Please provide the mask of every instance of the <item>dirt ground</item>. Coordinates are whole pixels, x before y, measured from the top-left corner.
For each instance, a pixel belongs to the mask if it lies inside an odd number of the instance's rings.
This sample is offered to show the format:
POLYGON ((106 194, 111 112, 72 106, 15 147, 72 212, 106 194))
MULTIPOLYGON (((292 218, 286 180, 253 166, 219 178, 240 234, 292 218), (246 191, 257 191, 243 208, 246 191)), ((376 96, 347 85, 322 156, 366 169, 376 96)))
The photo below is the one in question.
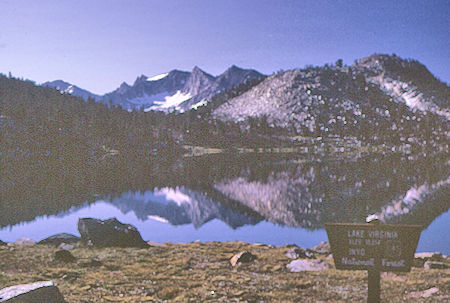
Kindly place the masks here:
MULTIPOLYGON (((367 273, 363 271, 339 271, 334 269, 332 257, 324 255, 316 255, 331 265, 329 270, 291 273, 285 266, 293 260, 285 256, 289 248, 236 242, 209 242, 205 243, 173 244, 168 242, 162 246, 142 249, 134 248, 98 248, 76 247, 70 251, 77 261, 67 263, 55 260, 55 252, 60 249, 45 245, 19 246, 12 244, 0 247, 0 288, 39 281, 53 281, 69 303, 82 302, 365 302, 367 294, 367 273), (233 267, 229 261, 236 253, 246 250, 257 256, 256 260, 233 267)), ((381 286, 381 302, 450 302, 450 269, 440 269, 426 270, 422 268, 414 268, 407 274, 382 273, 381 286)), ((450 266, 449 257, 443 261, 450 266)))

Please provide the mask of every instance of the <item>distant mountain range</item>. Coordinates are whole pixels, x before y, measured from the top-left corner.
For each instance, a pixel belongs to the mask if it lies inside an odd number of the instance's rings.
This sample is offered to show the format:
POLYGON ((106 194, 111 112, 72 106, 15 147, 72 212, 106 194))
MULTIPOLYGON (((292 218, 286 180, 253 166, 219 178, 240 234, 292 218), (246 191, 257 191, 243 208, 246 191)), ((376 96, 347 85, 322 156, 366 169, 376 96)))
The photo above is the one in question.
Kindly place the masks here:
POLYGON ((375 54, 356 61, 352 66, 345 66, 340 59, 335 64, 322 66, 308 66, 304 68, 278 72, 270 76, 265 76, 254 70, 232 66, 219 76, 213 76, 196 67, 190 72, 176 70, 149 78, 144 75, 138 77, 132 86, 125 83, 111 93, 99 96, 62 81, 47 82, 43 85, 54 87, 63 92, 109 104, 117 105, 127 110, 176 112, 181 113, 199 109, 198 118, 206 123, 218 124, 236 123, 240 129, 259 134, 268 138, 278 134, 300 135, 310 137, 353 137, 374 142, 387 140, 394 145, 413 144, 432 146, 442 145, 450 136, 448 128, 450 117, 450 87, 433 76, 424 65, 415 60, 401 58, 395 55, 375 54))
POLYGON ((71 94, 85 99, 89 98, 109 104, 118 105, 127 110, 162 111, 174 111, 183 112, 207 104, 214 96, 237 86, 248 81, 263 77, 262 73, 249 69, 242 69, 233 65, 222 74, 216 77, 213 76, 196 67, 190 72, 175 70, 166 73, 151 77, 142 75, 137 78, 132 86, 124 82, 115 90, 102 96, 95 95, 74 85, 65 82, 61 80, 43 83, 42 85, 56 88, 63 93, 71 94))

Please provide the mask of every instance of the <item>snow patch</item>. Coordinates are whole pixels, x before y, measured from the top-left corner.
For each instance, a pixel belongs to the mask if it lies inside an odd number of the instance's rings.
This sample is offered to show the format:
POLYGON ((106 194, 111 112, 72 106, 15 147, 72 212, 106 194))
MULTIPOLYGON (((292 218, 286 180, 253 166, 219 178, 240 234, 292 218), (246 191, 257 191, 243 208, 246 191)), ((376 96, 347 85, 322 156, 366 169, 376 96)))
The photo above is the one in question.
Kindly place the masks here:
POLYGON ((157 81, 162 79, 168 76, 170 74, 168 73, 162 73, 164 74, 160 74, 146 79, 148 80, 146 81, 157 81))
POLYGON ((428 110, 437 114, 445 117, 450 120, 450 114, 448 111, 441 109, 431 102, 426 101, 424 95, 420 92, 418 92, 417 87, 401 81, 388 78, 386 78, 382 76, 373 77, 368 79, 371 83, 378 85, 382 91, 389 95, 393 96, 395 101, 401 103, 405 103, 409 108, 424 111, 428 110))
POLYGON ((145 94, 141 97, 137 97, 132 99, 126 100, 130 103, 134 105, 153 105, 156 101, 160 101, 163 100, 169 96, 169 93, 167 92, 162 92, 158 94, 150 95, 145 94))
POLYGON ((153 215, 148 215, 148 218, 159 222, 165 223, 169 223, 170 222, 166 219, 159 216, 153 215))
POLYGON ((179 206, 183 205, 184 204, 192 204, 192 199, 187 195, 180 191, 178 187, 176 188, 163 188, 159 190, 154 192, 155 194, 160 195, 164 195, 166 200, 169 200, 174 202, 179 206))
POLYGON ((153 110, 159 110, 164 111, 173 108, 177 110, 180 110, 179 105, 184 102, 190 99, 191 97, 192 96, 188 93, 182 93, 181 91, 177 91, 174 95, 170 96, 165 96, 165 101, 161 101, 157 100, 154 101, 154 105, 143 110, 146 112, 153 110))
POLYGON ((195 110, 199 107, 207 105, 208 101, 209 100, 204 99, 199 102, 191 106, 191 109, 195 109, 195 110))

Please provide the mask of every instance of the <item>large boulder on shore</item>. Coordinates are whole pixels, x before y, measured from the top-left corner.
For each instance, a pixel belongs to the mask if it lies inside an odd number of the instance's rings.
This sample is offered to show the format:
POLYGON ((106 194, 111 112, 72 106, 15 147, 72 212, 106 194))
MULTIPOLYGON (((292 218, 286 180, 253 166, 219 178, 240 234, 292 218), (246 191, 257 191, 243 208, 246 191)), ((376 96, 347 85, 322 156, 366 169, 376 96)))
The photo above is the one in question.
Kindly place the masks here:
POLYGON ((37 244, 41 244, 50 245, 57 247, 63 243, 68 244, 74 244, 80 241, 80 237, 78 237, 72 234, 66 233, 60 233, 46 238, 38 242, 37 244))
POLYGON ((17 285, 5 288, 0 290, 0 302, 15 303, 21 303, 25 302, 30 303, 41 303, 45 302, 58 303, 64 303, 66 302, 63 297, 58 288, 50 281, 43 281, 29 284, 17 285))
POLYGON ((116 218, 111 218, 103 221, 95 218, 80 218, 78 222, 78 229, 83 243, 94 246, 103 247, 148 247, 148 245, 142 238, 138 230, 134 226, 127 224, 120 223, 116 218))
POLYGON ((291 272, 312 271, 320 271, 329 269, 329 264, 319 259, 308 260, 306 259, 298 259, 300 260, 295 260, 291 262, 286 266, 291 272))

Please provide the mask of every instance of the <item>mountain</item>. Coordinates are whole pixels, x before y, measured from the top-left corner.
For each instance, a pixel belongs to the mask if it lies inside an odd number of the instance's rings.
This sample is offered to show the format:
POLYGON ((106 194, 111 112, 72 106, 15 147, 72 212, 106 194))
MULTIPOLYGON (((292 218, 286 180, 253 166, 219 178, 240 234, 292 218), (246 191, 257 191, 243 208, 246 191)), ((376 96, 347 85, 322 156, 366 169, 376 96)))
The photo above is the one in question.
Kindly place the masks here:
POLYGON ((122 83, 119 88, 110 93, 106 94, 102 97, 102 100, 107 103, 111 100, 112 104, 121 106, 122 108, 129 109, 138 109, 143 108, 148 109, 153 106, 162 110, 176 105, 190 97, 187 93, 182 90, 192 73, 175 70, 168 73, 155 76, 150 78, 144 75, 142 75, 136 79, 133 85, 131 86, 126 83, 122 83))
POLYGON ((80 88, 76 86, 61 80, 54 80, 56 81, 46 82, 40 85, 46 87, 44 86, 55 88, 61 92, 61 93, 73 95, 79 97, 80 97, 86 100, 89 98, 91 98, 95 100, 100 100, 101 98, 100 96, 92 93, 86 90, 80 88))
POLYGON ((216 78, 202 70, 197 66, 190 72, 175 70, 162 74, 150 77, 144 75, 138 76, 132 86, 124 82, 115 90, 102 96, 98 96, 69 83, 59 80, 43 83, 42 86, 47 86, 55 88, 64 93, 80 97, 86 100, 89 97, 107 104, 111 103, 128 110, 161 111, 178 111, 183 112, 192 109, 196 109, 200 106, 206 105, 214 96, 238 86, 244 83, 263 77, 262 73, 249 69, 242 69, 234 65, 216 78))
POLYGON ((450 98, 450 89, 448 85, 438 80, 421 64, 414 60, 406 60, 395 56, 375 54, 357 61, 351 66, 343 66, 339 64, 335 66, 311 67, 280 72, 268 77, 248 91, 225 102, 212 112, 212 118, 226 122, 237 122, 250 124, 255 119, 263 120, 269 127, 289 130, 302 135, 323 136, 334 134, 339 136, 369 134, 374 137, 379 137, 387 132, 392 132, 394 136, 399 136, 398 140, 420 129, 423 133, 428 129, 431 135, 445 134, 450 114, 449 102, 450 98))

